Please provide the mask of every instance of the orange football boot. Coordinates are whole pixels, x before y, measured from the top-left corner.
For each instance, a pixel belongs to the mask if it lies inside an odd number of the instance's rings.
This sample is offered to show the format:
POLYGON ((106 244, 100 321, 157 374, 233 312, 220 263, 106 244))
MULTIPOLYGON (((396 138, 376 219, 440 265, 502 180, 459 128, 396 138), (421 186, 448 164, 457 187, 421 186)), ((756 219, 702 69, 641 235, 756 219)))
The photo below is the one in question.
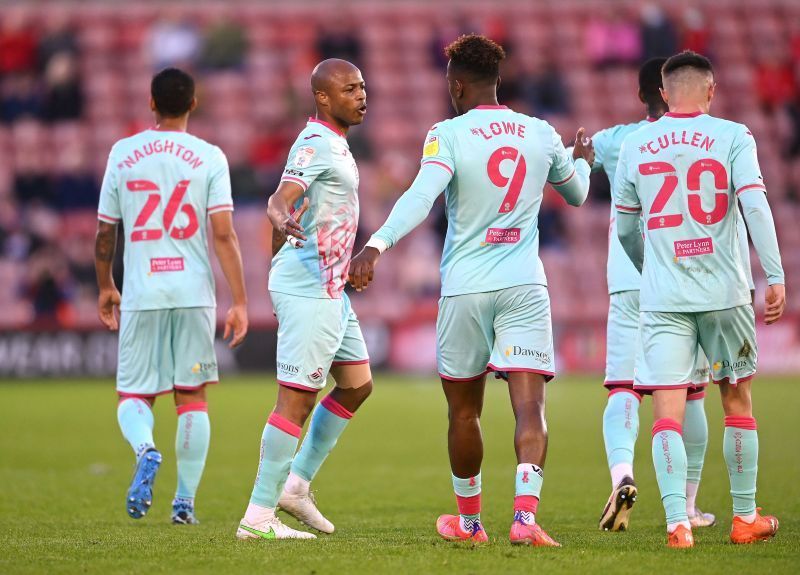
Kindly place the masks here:
POLYGON ((747 544, 767 540, 775 535, 779 527, 779 523, 777 518, 773 516, 763 516, 758 512, 762 509, 757 507, 755 520, 752 524, 746 522, 741 518, 736 515, 733 519, 730 537, 731 542, 735 544, 747 544))
POLYGON ((471 541, 474 543, 484 543, 488 542, 488 536, 479 520, 475 522, 472 532, 465 531, 461 528, 459 515, 452 515, 446 514, 439 517, 436 524, 437 531, 442 538, 451 541, 471 541))
POLYGON ((690 548, 694 546, 694 542, 692 530, 680 524, 672 533, 668 534, 668 547, 673 548, 690 548))

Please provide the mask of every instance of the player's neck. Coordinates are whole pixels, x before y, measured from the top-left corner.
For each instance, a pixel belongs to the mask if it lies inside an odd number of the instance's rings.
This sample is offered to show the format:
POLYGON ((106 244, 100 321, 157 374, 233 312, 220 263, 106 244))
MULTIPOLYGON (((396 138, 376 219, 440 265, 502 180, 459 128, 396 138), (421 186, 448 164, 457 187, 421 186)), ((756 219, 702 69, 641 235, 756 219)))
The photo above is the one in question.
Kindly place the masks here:
POLYGON ((315 119, 324 124, 332 130, 342 136, 346 137, 350 126, 344 124, 327 114, 318 110, 315 119))
POLYGON ((495 92, 482 94, 476 94, 475 97, 470 99, 470 101, 464 103, 464 113, 481 106, 488 106, 495 107, 499 106, 498 100, 495 92))
POLYGON ((669 107, 669 112, 673 114, 685 114, 689 115, 698 113, 705 114, 709 114, 710 103, 706 101, 705 102, 691 101, 687 101, 685 102, 681 102, 671 103, 669 107))
POLYGON ((188 114, 184 116, 176 118, 172 118, 156 117, 156 125, 155 129, 159 131, 165 131, 186 132, 188 128, 188 114))
POLYGON ((647 107, 647 119, 653 121, 657 120, 663 116, 668 110, 663 107, 647 107))

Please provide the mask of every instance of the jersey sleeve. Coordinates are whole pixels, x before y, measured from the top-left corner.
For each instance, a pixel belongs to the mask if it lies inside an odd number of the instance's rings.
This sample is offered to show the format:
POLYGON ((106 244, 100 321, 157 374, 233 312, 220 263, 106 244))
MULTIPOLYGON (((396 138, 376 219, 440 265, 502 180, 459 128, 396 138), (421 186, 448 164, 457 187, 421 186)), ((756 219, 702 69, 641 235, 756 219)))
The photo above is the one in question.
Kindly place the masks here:
POLYGON ((554 129, 552 130, 553 148, 552 163, 548 174, 547 181, 551 184, 555 186, 563 185, 573 178, 575 174, 575 165, 571 155, 567 153, 559 134, 554 129))
POLYGON ((209 188, 207 213, 210 214, 226 211, 233 211, 234 207, 232 197, 231 182, 228 163, 225 155, 220 148, 216 148, 215 153, 215 161, 209 179, 209 188))
POLYGON ((613 200, 617 211, 627 213, 636 213, 641 211, 641 201, 630 173, 628 156, 627 151, 626 139, 621 146, 619 160, 614 178, 614 184, 612 188, 614 196, 613 200))
MULTIPOLYGON (((591 137, 595 153, 595 158, 591 168, 592 173, 598 172, 605 169, 604 165, 604 161, 609 138, 606 130, 601 130, 591 137)), ((609 179, 613 182, 614 174, 607 174, 609 179)))
POLYGON ((291 149, 287 162, 280 182, 291 182, 300 185, 305 192, 312 183, 330 167, 330 143, 322 137, 316 137, 309 140, 299 139, 291 149))
POLYGON ((430 165, 438 166, 448 172, 452 177, 455 173, 455 161, 453 147, 446 130, 441 125, 437 124, 430 129, 425 139, 421 162, 421 166, 430 165))
POLYGON ((102 183, 99 200, 98 213, 98 219, 107 223, 116 224, 120 222, 122 217, 119 194, 119 170, 118 163, 114 156, 114 149, 112 148, 108 160, 102 183))
POLYGON ((737 195, 750 190, 757 190, 765 193, 766 191, 758 160, 755 140, 747 127, 742 125, 741 129, 735 138, 731 153, 731 178, 733 187, 737 195))

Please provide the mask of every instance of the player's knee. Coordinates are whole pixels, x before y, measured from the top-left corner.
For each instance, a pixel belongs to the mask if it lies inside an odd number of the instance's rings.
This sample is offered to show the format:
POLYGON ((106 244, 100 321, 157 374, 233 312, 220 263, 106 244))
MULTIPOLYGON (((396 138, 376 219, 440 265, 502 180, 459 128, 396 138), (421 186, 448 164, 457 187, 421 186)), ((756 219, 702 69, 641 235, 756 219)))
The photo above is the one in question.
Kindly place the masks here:
POLYGON ((176 405, 184 405, 199 402, 205 402, 207 399, 205 385, 196 389, 175 390, 175 401, 176 405))

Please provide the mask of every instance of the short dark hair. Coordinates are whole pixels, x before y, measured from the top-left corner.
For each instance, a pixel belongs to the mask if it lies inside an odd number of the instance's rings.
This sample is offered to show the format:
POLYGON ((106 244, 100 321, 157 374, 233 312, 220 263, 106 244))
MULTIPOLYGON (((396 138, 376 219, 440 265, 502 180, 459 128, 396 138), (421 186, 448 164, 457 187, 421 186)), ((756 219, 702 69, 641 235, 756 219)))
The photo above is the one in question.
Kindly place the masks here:
POLYGON ((499 76, 499 65, 506 55, 504 49, 498 44, 485 36, 476 34, 468 34, 459 37, 445 48, 444 53, 449 58, 451 67, 471 75, 474 81, 496 81, 499 76))
POLYGON ((683 67, 691 67, 701 71, 707 71, 713 73, 713 68, 709 59, 702 55, 690 50, 686 50, 678 54, 672 56, 666 60, 661 70, 662 74, 667 75, 683 67))
POLYGON ((194 80, 188 73, 176 68, 166 68, 155 75, 151 82, 151 94, 157 110, 162 116, 172 118, 182 116, 189 112, 195 93, 195 85, 194 80))
POLYGON ((641 66, 638 77, 639 89, 645 101, 649 102, 656 101, 654 102, 662 101, 659 89, 663 87, 662 80, 662 67, 668 59, 663 57, 656 57, 648 60, 641 66))

